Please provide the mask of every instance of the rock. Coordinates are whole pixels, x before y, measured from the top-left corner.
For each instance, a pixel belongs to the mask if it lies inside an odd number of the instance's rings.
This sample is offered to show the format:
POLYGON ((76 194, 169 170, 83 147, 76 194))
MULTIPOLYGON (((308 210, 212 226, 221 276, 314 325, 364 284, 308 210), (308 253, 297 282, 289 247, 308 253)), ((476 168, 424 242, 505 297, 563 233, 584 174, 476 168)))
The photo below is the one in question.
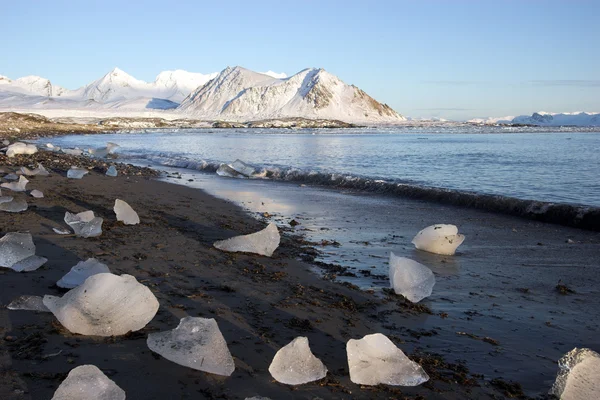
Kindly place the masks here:
POLYGON ((169 331, 149 334, 147 340, 148 347, 165 358, 176 363, 190 368, 224 376, 230 376, 235 368, 234 362, 223 336, 215 320, 197 317, 186 317, 181 319, 177 328, 169 331))
POLYGON ((9 196, 2 196, 0 199, 0 211, 11 212, 19 212, 26 211, 28 207, 27 202, 23 199, 15 199, 9 196), (9 201, 5 201, 9 199, 9 201))
POLYGON ((57 282, 57 286, 70 289, 81 285, 88 277, 101 273, 111 273, 107 265, 100 262, 94 258, 89 258, 85 261, 81 261, 71 268, 72 269, 57 282))
POLYGON ((103 219, 99 217, 95 217, 93 211, 87 211, 76 214, 73 214, 69 212, 66 212, 64 220, 73 230, 76 235, 82 237, 86 238, 100 236, 102 233, 102 227, 103 219))
POLYGON ((11 232, 3 236, 0 240, 0 267, 9 268, 19 272, 33 271, 45 263, 47 259, 35 255, 35 246, 32 239, 32 235, 28 233, 23 233, 11 232))
POLYGON ((131 331, 136 331, 145 327, 156 314, 159 304, 153 293, 145 286, 139 283, 133 276, 124 274, 120 276, 109 273, 100 273, 89 277, 83 284, 66 293, 62 298, 48 295, 44 296, 43 303, 69 331, 83 335, 114 336, 123 335, 131 331))
POLYGON ((422 230, 413 238, 412 242, 417 249, 437 254, 446 255, 454 255, 457 247, 463 243, 465 236, 461 234, 458 234, 458 229, 455 225, 441 224, 437 224, 428 227, 422 230))
POLYGON ((40 296, 34 296, 24 295, 26 296, 21 296, 12 301, 7 307, 8 309, 13 310, 23 310, 45 312, 51 312, 43 303, 43 298, 40 296))
POLYGON ((253 253, 263 255, 270 257, 280 244, 280 236, 277 227, 274 223, 270 223, 264 230, 251 234, 233 237, 225 240, 215 242, 214 247, 221 250, 231 252, 242 252, 253 253))
POLYGON ((99 369, 93 365, 82 365, 71 370, 64 381, 59 386, 51 400, 125 400, 126 396, 125 392, 111 380, 99 369))
POLYGON ((43 192, 40 191, 36 189, 35 189, 30 192, 30 195, 35 198, 42 198, 44 197, 43 192))
POLYGON ((26 190, 26 186, 29 181, 22 175, 18 178, 18 182, 4 183, 1 184, 0 187, 6 188, 13 191, 18 192, 22 192, 26 190))
POLYGON ((113 209, 116 215, 118 221, 122 221, 126 225, 132 225, 139 224, 140 220, 138 215, 126 202, 119 199, 115 199, 115 204, 113 209))
POLYGON ((38 151, 36 146, 32 144, 27 144, 20 142, 15 142, 7 147, 6 153, 7 157, 11 158, 17 155, 22 154, 29 155, 34 154, 38 151))
POLYGON ((411 302, 415 303, 431 295, 433 287, 435 284, 435 277, 432 271, 427 267, 417 262, 407 258, 397 256, 391 251, 389 263, 389 272, 390 284, 396 294, 400 294, 407 298, 411 302))
POLYGON ((383 334, 378 333, 367 335, 358 340, 350 339, 346 346, 351 382, 362 385, 375 385, 382 384, 404 386, 417 386, 429 380, 429 376, 425 372, 420 365, 412 361, 383 334))
POLYGON ((269 371, 275 380, 282 383, 292 385, 298 385, 318 380, 324 378, 327 374, 327 369, 320 359, 316 358, 311 351, 306 337, 298 337, 278 351, 269 367, 269 371))
POLYGON ((38 163, 37 167, 35 169, 31 170, 29 168, 23 167, 20 168, 20 172, 24 175, 29 176, 45 176, 49 175, 49 172, 44 168, 42 164, 38 163))
POLYGON ((563 400, 581 400, 596 399, 600 398, 600 354, 590 349, 584 348, 575 348, 561 358, 558 363, 559 367, 559 373, 549 393, 563 400))
POLYGON ((106 175, 111 177, 115 177, 119 174, 118 173, 117 169, 113 166, 112 165, 107 169, 106 174, 106 175))
POLYGON ((85 175, 89 173, 90 172, 86 169, 73 166, 67 171, 67 178, 76 179, 80 179, 85 175))

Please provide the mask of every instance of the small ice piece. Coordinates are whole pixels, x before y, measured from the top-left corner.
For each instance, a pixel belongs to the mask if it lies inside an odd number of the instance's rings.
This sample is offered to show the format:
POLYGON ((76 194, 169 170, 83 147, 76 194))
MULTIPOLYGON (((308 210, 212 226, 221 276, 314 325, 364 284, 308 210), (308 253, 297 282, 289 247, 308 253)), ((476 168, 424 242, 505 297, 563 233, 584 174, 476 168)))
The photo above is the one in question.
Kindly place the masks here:
POLYGON ((179 325, 173 330, 149 334, 147 340, 148 347, 165 358, 176 363, 190 368, 224 376, 230 376, 235 368, 234 362, 225 340, 215 320, 198 317, 185 317, 180 320, 179 325))
POLYGON ((67 211, 65 214, 64 220, 73 230, 76 235, 82 237, 86 238, 100 236, 102 233, 102 227, 103 219, 94 215, 93 211, 87 211, 76 214, 73 214, 67 211))
POLYGON ((221 250, 231 252, 242 252, 253 253, 270 257, 280 244, 280 236, 277 227, 274 223, 270 223, 266 228, 258 232, 252 234, 237 236, 224 240, 215 242, 214 247, 221 250))
POLYGON ((42 257, 35 256, 35 246, 30 233, 25 233, 11 232, 3 236, 0 240, 0 267, 10 268, 18 272, 36 270, 48 260, 42 257))
POLYGON ((27 210, 28 206, 26 201, 23 199, 14 199, 9 196, 2 196, 0 199, 0 211, 11 212, 21 212, 27 210), (11 199, 7 202, 6 199, 11 199))
POLYGON ((426 297, 430 296, 435 282, 435 277, 432 271, 427 267, 413 260, 403 257, 398 257, 391 251, 389 262, 389 271, 390 285, 394 290, 396 294, 400 294, 407 298, 411 302, 416 303, 426 297))
POLYGON ((10 141, 5 139, 6 140, 2 140, 4 141, 2 142, 4 146, 8 146, 10 143, 10 141))
POLYGON ((115 203, 114 208, 113 208, 117 218, 117 221, 122 221, 126 225, 135 225, 141 223, 138 215, 126 202, 116 198, 115 203))
POLYGON ((382 384, 401 386, 416 386, 428 381, 429 377, 419 364, 412 361, 383 334, 378 333, 365 336, 360 340, 350 339, 347 343, 346 348, 351 382, 362 385, 375 385, 382 384))
POLYGON ((26 167, 22 167, 21 166, 20 171, 23 175, 30 176, 45 176, 49 175, 49 173, 42 164, 38 163, 37 167, 36 168, 32 170, 26 167))
POLYGON ((43 192, 40 191, 36 189, 35 189, 30 192, 30 195, 35 198, 42 198, 44 197, 43 192))
POLYGON ((9 173, 3 177, 3 179, 8 180, 18 180, 20 176, 13 173, 9 173))
POLYGON ((8 146, 6 153, 7 157, 11 158, 17 155, 22 154, 29 155, 37 153, 37 147, 32 144, 27 144, 20 142, 16 142, 8 146))
POLYGON ((54 149, 55 147, 53 144, 49 143, 48 144, 47 142, 46 147, 50 149, 54 149))
POLYGON ((588 348, 575 348, 560 359, 558 363, 559 367, 558 375, 549 393, 563 400, 581 400, 596 399, 600 398, 600 354, 588 348))
POLYGON ((57 228, 53 228, 53 231, 58 234, 63 235, 67 235, 72 233, 68 230, 57 228))
POLYGON ((310 349, 307 337, 298 337, 282 348, 276 353, 272 362, 269 367, 270 374, 279 382, 290 385, 298 385, 318 380, 324 378, 327 373, 327 369, 320 359, 314 356, 310 349))
POLYGON ((412 242, 417 249, 441 255, 454 255, 457 247, 461 245, 465 239, 464 235, 458 233, 458 229, 455 225, 443 224, 437 224, 428 227, 422 230, 413 238, 412 242))
POLYGON ((9 202, 10 202, 14 199, 13 198, 12 196, 2 196, 2 193, 0 189, 0 203, 9 202))
POLYGON ((120 147, 117 143, 108 142, 106 147, 99 148, 95 149, 90 149, 88 150, 89 154, 90 154, 97 158, 104 158, 110 154, 113 154, 116 149, 120 147))
POLYGON ((11 310, 23 310, 45 312, 51 312, 43 303, 43 298, 40 296, 35 296, 25 295, 17 298, 10 303, 7 308, 11 310))
POLYGON ((82 365, 71 370, 64 381, 59 386, 51 400, 125 400, 126 396, 125 392, 103 373, 100 369, 93 365, 82 365))
POLYGON ((256 176, 260 175, 258 170, 253 166, 246 163, 238 159, 230 164, 221 164, 216 172, 218 175, 223 176, 238 178, 247 178, 256 176))
POLYGON ((118 174, 118 172, 114 165, 112 165, 107 169, 106 174, 107 176, 116 177, 118 174))
POLYGON ((67 172, 67 177, 69 178, 76 179, 80 179, 85 175, 89 173, 88 169, 72 166, 67 172))
POLYGON ((22 192, 26 190, 26 186, 29 181, 22 175, 18 178, 18 182, 2 183, 0 187, 6 188, 13 191, 18 192, 22 192))
POLYGON ((229 165, 227 164, 221 164, 217 170, 217 172, 216 170, 217 175, 222 176, 236 178, 247 178, 249 177, 237 171, 229 165))
POLYGON ((71 155, 78 156, 82 154, 83 152, 81 149, 77 148, 73 149, 62 149, 62 152, 66 154, 71 155))
POLYGON ((71 268, 72 269, 57 282, 57 286, 70 289, 79 286, 89 277, 100 273, 111 273, 107 265, 100 262, 94 258, 89 258, 85 261, 81 261, 71 268))
POLYGON ((159 304, 153 293, 145 286, 137 281, 133 276, 124 274, 120 276, 109 273, 99 273, 88 278, 79 286, 66 293, 62 298, 48 295, 44 296, 43 302, 51 311, 64 327, 71 332, 84 335, 111 336, 123 335, 131 331, 140 330, 150 322, 157 312, 159 304))

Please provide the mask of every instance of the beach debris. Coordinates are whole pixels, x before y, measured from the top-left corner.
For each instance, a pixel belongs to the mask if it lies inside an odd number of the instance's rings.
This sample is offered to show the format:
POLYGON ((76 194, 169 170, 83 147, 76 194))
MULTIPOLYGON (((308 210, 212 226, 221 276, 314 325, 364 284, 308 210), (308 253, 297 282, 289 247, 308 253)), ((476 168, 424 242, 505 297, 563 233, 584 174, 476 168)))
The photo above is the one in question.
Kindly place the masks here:
POLYGON ((93 211, 90 210, 76 214, 73 214, 67 211, 65 214, 64 220, 73 230, 76 235, 82 237, 86 238, 100 236, 102 233, 102 227, 103 219, 95 216, 93 211))
POLYGON ((0 187, 6 188, 13 191, 18 192, 22 192, 26 190, 26 186, 29 181, 22 175, 18 178, 18 182, 9 182, 11 183, 6 182, 1 184, 0 187))
POLYGON ((76 179, 80 179, 85 175, 89 173, 87 169, 74 166, 72 166, 67 172, 67 178, 76 179))
POLYGON ((34 255, 36 248, 30 233, 9 232, 0 239, 0 267, 9 268, 19 272, 24 272, 36 270, 44 264, 48 259, 34 255))
POLYGON ((411 302, 416 303, 425 298, 431 295, 433 287, 435 284, 435 277, 431 269, 413 260, 404 257, 400 257, 391 252, 389 262, 389 272, 390 284, 396 294, 400 294, 407 298, 411 302))
POLYGON ((293 341, 280 349, 275 355, 268 369, 273 378, 279 382, 290 385, 298 385, 318 380, 324 378, 327 374, 327 369, 320 359, 314 356, 310 349, 307 337, 296 337, 293 341))
POLYGON ((13 173, 9 173, 3 177, 3 179, 8 180, 17 180, 19 179, 19 175, 13 173))
POLYGON ((107 265, 100 262, 94 258, 89 258, 85 261, 81 261, 71 268, 71 270, 58 281, 56 286, 71 289, 81 285, 88 277, 101 273, 111 273, 107 265))
POLYGON ((88 149, 89 154, 90 154, 97 158, 104 158, 108 156, 109 154, 113 154, 116 149, 120 147, 117 143, 108 142, 107 143, 106 147, 99 148, 95 149, 88 149))
POLYGON ((135 225, 141 223, 138 215, 129 204, 122 200, 116 198, 115 204, 113 209, 116 215, 118 221, 122 221, 126 225, 135 225))
POLYGON ((43 302, 65 328, 71 332, 84 335, 113 336, 123 335, 131 331, 137 331, 146 326, 155 315, 158 310, 159 304, 153 293, 145 286, 137 281, 133 276, 124 274, 120 276, 109 273, 99 273, 88 278, 80 285, 66 293, 62 298, 49 295, 44 296, 43 302))
POLYGON ((266 171, 259 171, 257 168, 238 159, 229 165, 224 163, 220 165, 216 172, 219 176, 223 176, 237 178, 264 177, 266 171))
POLYGON ((272 222, 264 229, 252 234, 237 236, 224 240, 215 242, 214 247, 221 250, 231 252, 242 252, 253 253, 270 257, 280 244, 280 236, 276 224, 272 222))
POLYGON ((120 388, 116 383, 107 377, 100 369, 93 365, 88 365, 79 366, 71 370, 64 381, 59 386, 51 400, 125 400, 126 396, 125 391, 120 388))
POLYGON ((464 235, 458 233, 458 229, 455 225, 445 224, 435 224, 437 225, 432 225, 422 230, 413 238, 412 242, 417 249, 441 255, 454 255, 457 247, 461 245, 465 239, 464 235))
POLYGON ((366 385, 374 385, 383 384, 399 386, 416 386, 428 381, 429 377, 419 364, 410 360, 391 340, 381 333, 377 333, 364 336, 360 340, 350 339, 347 343, 346 348, 351 381, 357 384, 366 385))
POLYGON ((21 167, 20 170, 21 174, 28 176, 45 176, 49 175, 49 173, 41 163, 38 163, 38 164, 36 168, 32 170, 26 167, 21 167))
POLYGON ((190 368, 224 376, 230 376, 235 368, 234 362, 225 340, 215 320, 198 317, 183 317, 175 329, 167 331, 149 334, 147 340, 148 347, 165 358, 176 363, 190 368))
POLYGON ((78 156, 82 154, 83 152, 84 151, 78 148, 73 148, 75 149, 62 149, 61 151, 66 154, 71 155, 78 156))
POLYGON ((559 367, 559 371, 556 380, 549 393, 563 400, 583 400, 600 398, 600 354, 588 348, 575 348, 560 359, 558 363, 559 367))
POLYGON ((55 233, 62 235, 68 235, 72 233, 69 230, 57 228, 52 228, 55 233))
POLYGON ((28 206, 26 201, 23 199, 15 199, 9 196, 0 196, 0 211, 11 212, 21 212, 27 210, 28 206))
POLYGON ((10 303, 7 307, 10 310, 23 310, 45 312, 51 312, 43 303, 43 298, 40 296, 35 296, 25 295, 17 298, 10 303))
POLYGON ((15 142, 7 147, 6 152, 6 156, 10 158, 20 154, 29 155, 34 154, 38 151, 37 147, 33 144, 28 144, 21 142, 15 142))
POLYGON ((106 174, 106 176, 115 177, 118 175, 118 172, 114 165, 112 165, 107 169, 106 174))
POLYGON ((36 189, 35 189, 30 192, 30 195, 35 198, 42 198, 44 197, 43 192, 40 191, 36 189))

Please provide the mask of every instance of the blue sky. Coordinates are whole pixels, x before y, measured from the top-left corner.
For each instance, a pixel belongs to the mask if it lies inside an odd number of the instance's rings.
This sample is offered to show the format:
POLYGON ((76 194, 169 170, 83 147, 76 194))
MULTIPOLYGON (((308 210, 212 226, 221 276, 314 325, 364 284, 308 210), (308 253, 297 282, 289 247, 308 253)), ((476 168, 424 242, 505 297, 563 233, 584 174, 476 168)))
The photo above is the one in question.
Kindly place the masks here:
POLYGON ((185 1, 162 2, 152 1, 12 1, 0 0, 0 74, 15 78, 26 75, 39 75, 73 90, 101 76, 117 66, 140 80, 152 81, 161 70, 178 69, 206 73, 220 71, 228 65, 240 65, 256 71, 272 70, 290 75, 307 67, 322 67, 349 83, 357 85, 375 98, 407 116, 461 119, 476 117, 529 114, 535 111, 600 111, 600 1, 543 1, 539 0, 501 1, 452 0, 438 1, 237 1, 217 2, 185 1))

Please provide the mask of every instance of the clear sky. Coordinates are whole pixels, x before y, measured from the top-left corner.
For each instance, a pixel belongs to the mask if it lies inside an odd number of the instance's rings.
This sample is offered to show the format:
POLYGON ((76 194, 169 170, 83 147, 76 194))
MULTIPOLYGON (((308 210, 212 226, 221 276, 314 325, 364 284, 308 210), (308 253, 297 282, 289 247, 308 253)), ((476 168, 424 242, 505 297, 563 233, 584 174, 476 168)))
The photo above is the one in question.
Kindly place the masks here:
POLYGON ((528 0, 510 1, 443 0, 401 1, 313 1, 307 0, 285 1, 150 1, 106 0, 66 1, 0 0, 0 74, 13 78, 29 75, 40 75, 61 86, 74 89, 95 80, 117 66, 138 79, 152 81, 161 70, 176 69, 207 73, 219 71, 228 66, 240 65, 253 70, 284 72, 290 75, 308 67, 322 67, 349 83, 357 85, 378 100, 386 103, 402 114, 413 117, 441 117, 453 119, 528 114, 537 111, 561 112, 584 111, 600 112, 600 0, 571 0, 557 1, 528 0))

